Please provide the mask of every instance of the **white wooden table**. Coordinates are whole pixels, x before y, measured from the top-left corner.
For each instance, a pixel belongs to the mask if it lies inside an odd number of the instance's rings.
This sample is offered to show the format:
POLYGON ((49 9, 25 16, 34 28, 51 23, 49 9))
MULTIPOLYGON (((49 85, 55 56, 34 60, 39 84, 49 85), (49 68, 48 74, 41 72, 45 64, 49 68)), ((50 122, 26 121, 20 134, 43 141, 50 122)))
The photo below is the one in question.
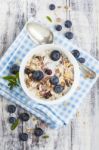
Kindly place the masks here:
MULTIPOLYGON (((14 40, 23 27, 28 18, 32 16, 33 17, 41 19, 45 22, 49 22, 46 19, 46 15, 50 15, 54 22, 55 20, 55 14, 61 18, 62 18, 62 22, 67 19, 71 19, 73 24, 72 29, 74 36, 74 41, 86 51, 87 51, 93 56, 99 60, 99 0, 12 0, 0 0, 0 52, 1 56, 4 53, 14 40), (50 3, 54 3, 58 6, 60 6, 63 8, 58 9, 54 12, 48 10, 48 6, 50 3), (65 5, 70 8, 66 11, 64 8, 65 5)), ((21 124, 13 133, 10 129, 10 124, 6 121, 9 115, 6 110, 6 106, 10 103, 2 97, 0 97, 0 150, 99 150, 99 79, 87 97, 72 121, 70 123, 66 129, 60 129, 56 131, 48 128, 45 129, 49 134, 49 139, 45 140, 41 140, 38 145, 30 141, 23 143, 24 142, 19 142, 18 138, 18 134, 22 129, 21 124)), ((30 120, 28 123, 24 124, 24 128, 31 125, 30 120)), ((17 111, 23 110, 17 106, 17 111)))

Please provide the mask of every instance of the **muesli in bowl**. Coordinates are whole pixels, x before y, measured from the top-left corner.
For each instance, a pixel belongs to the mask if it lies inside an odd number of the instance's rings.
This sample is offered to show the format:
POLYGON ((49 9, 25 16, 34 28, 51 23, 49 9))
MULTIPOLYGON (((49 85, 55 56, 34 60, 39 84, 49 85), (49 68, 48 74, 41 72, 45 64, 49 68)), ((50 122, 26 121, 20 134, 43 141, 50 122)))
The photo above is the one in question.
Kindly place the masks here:
POLYGON ((35 48, 27 54, 22 63, 20 69, 20 79, 22 87, 29 97, 40 102, 41 103, 57 103, 57 101, 62 101, 67 99, 78 85, 79 75, 79 68, 77 63, 75 59, 70 52, 67 51, 63 48, 59 46, 51 44, 46 44, 48 45, 42 45, 35 48), (77 76, 77 80, 76 78, 77 76))

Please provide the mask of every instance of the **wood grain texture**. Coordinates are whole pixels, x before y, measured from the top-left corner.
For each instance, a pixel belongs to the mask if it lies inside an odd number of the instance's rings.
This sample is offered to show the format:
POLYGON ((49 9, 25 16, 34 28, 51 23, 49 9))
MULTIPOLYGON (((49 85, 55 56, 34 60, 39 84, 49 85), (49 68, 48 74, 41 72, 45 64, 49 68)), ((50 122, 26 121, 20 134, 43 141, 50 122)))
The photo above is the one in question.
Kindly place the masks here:
MULTIPOLYGON (((25 23, 31 16, 42 20, 47 23, 49 22, 46 19, 46 15, 50 15, 56 24, 55 18, 58 16, 62 19, 62 23, 67 19, 71 19, 73 24, 72 28, 70 29, 74 34, 74 42, 75 42, 86 51, 99 60, 99 1, 97 0, 39 0, 4 0, 0 0, 0 56, 4 53, 14 40, 23 27, 25 23), (57 9, 53 12, 48 10, 48 6, 50 3, 54 3, 58 6, 62 6, 62 9, 57 9), (70 7, 69 11, 66 11, 63 7, 66 5, 70 7)), ((98 150, 99 148, 99 108, 99 79, 93 88, 92 88, 91 92, 87 96, 84 102, 80 107, 77 113, 74 118, 67 127, 62 129, 56 130, 49 129, 49 128, 44 126, 46 133, 49 134, 49 139, 45 140, 40 139, 37 143, 33 141, 32 135, 29 135, 29 139, 28 142, 23 143, 18 140, 18 136, 21 131, 22 133, 22 127, 25 133, 27 127, 33 127, 36 125, 32 121, 33 116, 31 114, 31 118, 28 123, 24 124, 20 124, 18 128, 13 132, 10 130, 10 126, 7 122, 9 115, 6 110, 7 105, 11 103, 2 97, 0 97, 0 150, 98 150)), ((17 114, 24 111, 23 109, 17 106, 17 110, 14 116, 17 116, 17 114)), ((67 31, 67 29, 63 29, 63 32, 67 31)))

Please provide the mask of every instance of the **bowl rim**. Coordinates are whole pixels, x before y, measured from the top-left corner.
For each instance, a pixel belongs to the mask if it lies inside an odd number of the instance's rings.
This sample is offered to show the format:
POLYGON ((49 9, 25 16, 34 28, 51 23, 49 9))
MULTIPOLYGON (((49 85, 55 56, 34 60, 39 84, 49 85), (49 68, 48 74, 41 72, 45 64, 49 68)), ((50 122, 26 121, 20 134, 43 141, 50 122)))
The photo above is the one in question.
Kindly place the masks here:
POLYGON ((26 55, 23 59, 20 66, 19 75, 20 83, 23 90, 30 99, 38 103, 43 104, 49 104, 51 105, 60 103, 64 101, 68 101, 68 100, 73 93, 74 92, 75 92, 79 84, 80 74, 79 66, 76 59, 75 58, 71 53, 72 52, 70 52, 64 48, 64 47, 57 44, 42 44, 44 45, 39 45, 31 49, 26 55), (33 96, 29 94, 28 89, 26 86, 24 79, 25 75, 24 71, 26 64, 29 59, 30 58, 34 55, 36 50, 45 49, 45 48, 58 49, 56 50, 62 49, 60 50, 64 52, 62 53, 65 53, 71 63, 73 64, 74 68, 74 80, 73 84, 67 93, 63 96, 55 100, 47 100, 47 101, 37 97, 35 96, 34 98, 33 96))

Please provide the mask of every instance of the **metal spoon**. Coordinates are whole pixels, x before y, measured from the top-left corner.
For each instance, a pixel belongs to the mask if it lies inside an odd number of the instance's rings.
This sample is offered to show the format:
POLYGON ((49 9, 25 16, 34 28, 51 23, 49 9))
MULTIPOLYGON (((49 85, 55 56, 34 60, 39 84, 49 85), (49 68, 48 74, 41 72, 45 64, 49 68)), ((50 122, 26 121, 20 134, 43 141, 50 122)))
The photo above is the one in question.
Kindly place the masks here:
MULTIPOLYGON (((42 25, 35 22, 28 22, 26 25, 26 29, 30 38, 32 39, 32 41, 38 44, 46 44, 53 43, 54 38, 53 34, 47 27, 43 26, 42 25)), ((84 74, 85 77, 87 78, 94 79, 96 77, 96 73, 92 70, 83 64, 82 64, 79 62, 78 61, 80 68, 84 74)))

